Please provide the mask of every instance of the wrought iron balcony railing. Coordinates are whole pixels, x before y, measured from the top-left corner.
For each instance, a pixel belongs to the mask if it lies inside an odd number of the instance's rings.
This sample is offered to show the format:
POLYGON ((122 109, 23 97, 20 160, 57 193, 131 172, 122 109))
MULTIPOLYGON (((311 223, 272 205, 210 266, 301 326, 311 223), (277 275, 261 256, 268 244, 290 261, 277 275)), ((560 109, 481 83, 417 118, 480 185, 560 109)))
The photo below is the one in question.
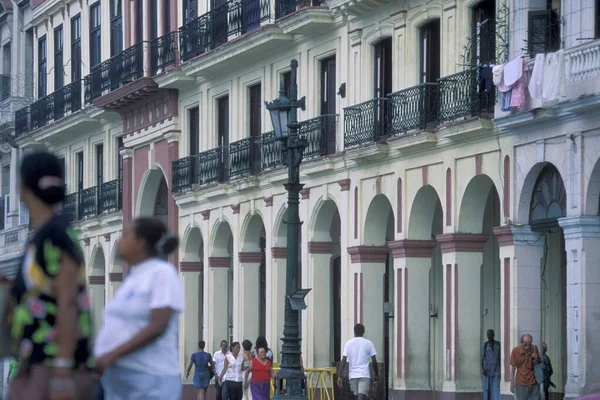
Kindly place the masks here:
POLYGON ((439 92, 438 105, 439 103, 439 112, 438 123, 443 124, 462 119, 478 116, 485 114, 493 114, 495 103, 495 91, 486 92, 480 87, 479 83, 481 79, 481 68, 474 68, 445 77, 438 80, 439 92))
POLYGON ((229 147, 229 178, 233 179, 241 176, 253 174, 260 172, 261 168, 261 159, 260 138, 256 137, 250 137, 231 143, 229 147))
POLYGON ((56 121, 71 113, 81 109, 81 79, 59 89, 53 93, 38 100, 30 105, 30 113, 31 123, 29 127, 32 130, 45 126, 51 122, 56 121))
POLYGON ((271 14, 270 7, 270 0, 232 0, 202 15, 179 28, 179 34, 181 61, 184 62, 213 49, 227 42, 234 37, 247 33, 259 27, 261 23, 269 19, 271 14))
POLYGON ((80 199, 80 211, 81 218, 86 218, 95 217, 98 213, 98 191, 96 186, 89 188, 85 189, 81 192, 80 199))
POLYGON ((67 217, 70 222, 75 221, 79 219, 79 193, 75 192, 77 193, 67 194, 63 202, 62 209, 62 213, 67 217))
POLYGON ((387 108, 386 136, 395 136, 404 134, 409 131, 414 130, 425 130, 428 124, 437 121, 437 83, 423 83, 423 84, 402 90, 388 95, 387 108))
POLYGON ((281 140, 277 138, 274 131, 270 131, 262 135, 261 142, 261 164, 262 170, 267 170, 277 168, 283 165, 284 161, 284 156, 282 148, 282 144, 281 140))
POLYGON ((102 183, 99 195, 98 210, 98 214, 119 210, 122 208, 122 188, 121 181, 118 179, 102 183))
POLYGON ((0 101, 2 101, 7 99, 12 96, 11 95, 11 77, 8 75, 0 75, 0 101))
POLYGON ((298 134, 306 139, 308 143, 303 155, 303 159, 318 157, 334 154, 336 153, 336 135, 337 115, 321 115, 321 116, 300 122, 298 134))
POLYGON ((152 77, 164 71, 166 67, 178 65, 179 59, 179 53, 178 32, 174 31, 151 41, 150 45, 151 55, 151 63, 152 77))
POLYGON ((386 98, 377 98, 344 109, 344 144, 346 148, 371 142, 378 141, 385 131, 386 98))
POLYGON ((15 136, 19 137, 26 134, 30 131, 30 108, 31 107, 27 106, 20 109, 15 112, 15 136))
POLYGON ((323 0, 276 0, 276 19, 282 18, 299 10, 303 8, 314 6, 319 6, 323 5, 327 1, 323 0))
POLYGON ((87 105, 97 98, 103 95, 111 92, 131 82, 144 76, 144 51, 147 47, 147 42, 140 42, 115 56, 93 67, 90 74, 84 78, 85 82, 85 100, 87 105))

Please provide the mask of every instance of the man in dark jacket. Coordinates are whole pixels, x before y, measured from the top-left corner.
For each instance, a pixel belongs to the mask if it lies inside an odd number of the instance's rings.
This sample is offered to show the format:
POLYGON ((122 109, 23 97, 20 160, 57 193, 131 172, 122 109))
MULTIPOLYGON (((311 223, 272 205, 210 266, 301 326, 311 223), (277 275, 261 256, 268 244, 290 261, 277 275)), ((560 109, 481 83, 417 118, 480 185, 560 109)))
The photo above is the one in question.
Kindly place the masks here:
POLYGON ((542 360, 544 372, 544 380, 543 385, 544 399, 547 400, 549 399, 549 387, 551 386, 555 388, 555 384, 551 381, 551 377, 553 374, 553 370, 552 366, 551 361, 547 354, 547 344, 542 342, 542 360))

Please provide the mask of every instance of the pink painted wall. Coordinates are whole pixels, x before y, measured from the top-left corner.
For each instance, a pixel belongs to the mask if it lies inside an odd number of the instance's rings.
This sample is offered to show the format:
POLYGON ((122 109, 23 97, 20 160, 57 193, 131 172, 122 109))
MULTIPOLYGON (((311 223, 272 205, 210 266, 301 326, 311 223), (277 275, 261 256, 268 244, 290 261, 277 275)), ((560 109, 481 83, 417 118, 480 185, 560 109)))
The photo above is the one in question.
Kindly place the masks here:
POLYGON ((133 197, 133 204, 137 204, 137 199, 139 195, 139 191, 142 179, 144 175, 149 168, 148 163, 148 158, 149 146, 147 145, 134 150, 134 164, 133 197))

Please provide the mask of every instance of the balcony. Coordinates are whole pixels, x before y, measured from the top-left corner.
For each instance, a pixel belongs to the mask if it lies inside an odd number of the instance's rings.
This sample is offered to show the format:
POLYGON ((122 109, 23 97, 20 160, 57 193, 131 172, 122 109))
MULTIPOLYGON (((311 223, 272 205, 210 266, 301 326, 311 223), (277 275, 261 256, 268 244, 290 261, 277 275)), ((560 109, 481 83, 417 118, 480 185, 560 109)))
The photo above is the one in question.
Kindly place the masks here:
POLYGON ((178 38, 178 32, 174 31, 151 41, 150 46, 150 50, 152 55, 151 60, 151 73, 153 77, 161 72, 165 72, 169 68, 178 66, 180 57, 179 53, 178 38))
POLYGON ((90 74, 84 78, 85 92, 85 104, 90 104, 96 99, 104 95, 114 91, 133 81, 141 78, 145 76, 145 72, 144 53, 148 46, 148 42, 141 42, 127 49, 113 57, 92 68, 90 74))
POLYGON ((63 212, 68 218, 72 222, 96 217, 108 213, 120 210, 122 207, 122 186, 120 180, 112 180, 114 181, 104 182, 100 187, 96 186, 85 189, 80 192, 67 195, 63 203, 63 212))
MULTIPOLYGON (((182 158, 172 162, 173 193, 178 193, 198 187, 212 184, 228 182, 249 175, 257 175, 265 171, 282 167, 284 163, 281 140, 276 138, 272 131, 255 138, 246 138, 232 143, 228 146, 215 148, 196 155, 182 158)), ((324 115, 300 123, 298 134, 307 140, 308 146, 304 154, 304 160, 330 155, 336 153, 336 146, 335 137, 337 121, 337 115, 324 115)))
POLYGON ((495 92, 485 92, 480 89, 480 68, 471 69, 438 79, 437 83, 426 83, 412 87, 390 94, 385 98, 374 99, 344 109, 344 144, 346 148, 377 142, 404 135, 410 132, 416 133, 476 117, 489 118, 494 117, 495 92))
POLYGON ((82 102, 81 93, 81 80, 79 80, 67 85, 51 94, 33 103, 29 106, 30 114, 30 125, 27 130, 34 130, 47 125, 81 109, 82 102))
POLYGON ((245 34, 260 27, 261 23, 270 19, 271 14, 270 5, 270 0, 239 0, 229 2, 202 15, 194 20, 179 28, 179 37, 182 62, 188 61, 195 57, 205 53, 237 37, 245 34))

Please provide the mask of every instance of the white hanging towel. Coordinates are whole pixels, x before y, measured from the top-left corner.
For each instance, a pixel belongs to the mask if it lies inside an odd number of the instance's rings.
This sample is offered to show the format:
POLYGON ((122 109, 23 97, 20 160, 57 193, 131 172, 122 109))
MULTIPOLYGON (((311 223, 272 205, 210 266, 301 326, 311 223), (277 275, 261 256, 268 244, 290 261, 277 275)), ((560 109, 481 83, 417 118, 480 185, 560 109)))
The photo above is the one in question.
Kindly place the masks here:
POLYGON ((507 63, 504 67, 504 83, 508 88, 512 88, 521 77, 523 73, 523 60, 520 56, 507 63))
POLYGON ((535 62, 528 88, 531 97, 537 99, 541 99, 543 95, 544 70, 545 64, 545 54, 537 54, 535 58, 535 62))
POLYGON ((542 100, 545 107, 556 105, 561 97, 566 97, 566 81, 564 57, 564 52, 561 48, 558 52, 547 54, 544 67, 543 92, 542 100))
POLYGON ((507 91, 511 90, 511 87, 507 87, 504 83, 504 63, 503 65, 499 65, 495 66, 492 68, 493 80, 494 85, 496 85, 499 91, 503 93, 507 92, 507 91))

